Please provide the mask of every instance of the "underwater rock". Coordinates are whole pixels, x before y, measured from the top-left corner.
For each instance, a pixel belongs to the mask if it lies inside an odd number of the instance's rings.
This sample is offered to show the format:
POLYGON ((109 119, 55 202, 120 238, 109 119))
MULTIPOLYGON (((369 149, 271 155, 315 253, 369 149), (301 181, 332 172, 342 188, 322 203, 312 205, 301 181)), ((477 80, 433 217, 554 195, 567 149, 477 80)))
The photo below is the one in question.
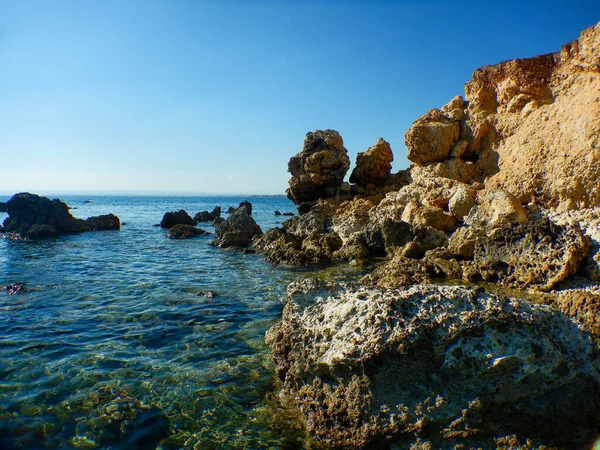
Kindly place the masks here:
POLYGON ((189 215, 184 209, 174 212, 169 212, 165 213, 162 219, 160 224, 161 228, 167 228, 167 229, 179 224, 186 225, 196 225, 196 222, 189 215))
POLYGON ((26 283, 22 282, 16 282, 1 288, 1 290, 3 290, 7 292, 7 294, 11 295, 20 294, 27 292, 29 290, 27 287, 26 283))
POLYGON ((178 224, 170 228, 167 233, 167 237, 173 239, 185 239, 205 235, 210 233, 202 229, 189 225, 178 224))
POLYGON ((9 216, 4 222, 5 232, 18 234, 25 239, 42 239, 55 237, 61 234, 100 230, 120 230, 120 223, 119 218, 111 214, 103 216, 91 217, 85 220, 75 218, 70 214, 68 206, 63 202, 57 199, 53 200, 30 193, 20 193, 15 195, 7 202, 7 211, 9 216))
POLYGON ((384 290, 362 287, 351 288, 315 280, 300 280, 290 285, 281 321, 268 331, 266 341, 273 352, 277 373, 283 382, 283 393, 295 404, 310 435, 326 448, 389 448, 393 443, 407 449, 417 443, 427 443, 428 448, 448 449, 460 444, 476 448, 496 448, 495 438, 512 435, 530 439, 534 444, 562 448, 591 448, 600 425, 600 369, 597 346, 572 321, 552 307, 532 304, 520 299, 505 300, 478 290, 459 287, 422 285, 400 290, 384 290))

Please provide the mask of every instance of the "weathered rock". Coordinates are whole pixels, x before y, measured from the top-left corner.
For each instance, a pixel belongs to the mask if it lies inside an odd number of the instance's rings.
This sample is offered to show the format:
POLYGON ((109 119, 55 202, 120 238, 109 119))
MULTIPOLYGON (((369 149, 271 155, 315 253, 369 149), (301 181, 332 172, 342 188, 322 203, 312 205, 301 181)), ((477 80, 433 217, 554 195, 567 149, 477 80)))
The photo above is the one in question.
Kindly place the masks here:
POLYGON ((284 394, 297 405, 300 416, 312 437, 327 448, 388 448, 394 443, 400 449, 420 444, 425 448, 448 449, 461 445, 471 448, 496 448, 497 437, 514 435, 532 440, 532 444, 563 448, 591 448, 600 425, 600 369, 597 349, 572 321, 551 307, 530 304, 522 299, 504 300, 477 290, 454 287, 418 286, 405 290, 386 291, 362 288, 346 289, 322 282, 301 280, 290 286, 281 322, 268 331, 266 341, 272 349, 278 375, 284 383, 284 394))
POLYGON ((30 193, 15 194, 8 202, 7 207, 8 217, 3 223, 6 233, 13 233, 25 239, 41 239, 55 237, 65 233, 76 233, 97 230, 113 230, 121 228, 119 218, 111 214, 105 216, 91 217, 86 220, 78 219, 72 216, 67 205, 58 199, 53 200, 30 193))
POLYGON ((497 190, 488 190, 480 192, 477 199, 477 205, 471 209, 469 215, 463 219, 465 223, 473 227, 481 229, 485 229, 488 233, 497 228, 507 225, 514 225, 527 223, 528 216, 520 201, 508 192, 496 189, 497 190))
POLYGON ((201 222, 213 222, 215 219, 220 218, 221 214, 221 208, 220 206, 216 206, 211 212, 207 211, 202 211, 198 213, 194 216, 193 220, 198 223, 201 222))
POLYGON ((450 199, 448 205, 448 210, 456 219, 461 220, 466 216, 467 216, 472 207, 475 205, 475 197, 472 189, 465 188, 459 187, 450 199))
POLYGON ((168 229, 174 226, 179 224, 192 226, 197 225, 193 218, 189 216, 189 215, 184 209, 174 212, 169 212, 165 213, 162 219, 160 224, 161 228, 166 228, 168 229))
POLYGON ((230 215, 230 217, 216 226, 215 235, 217 239, 216 243, 220 247, 224 248, 231 247, 246 247, 251 244, 252 240, 255 236, 259 236, 263 234, 261 228, 249 214, 247 207, 242 206, 230 215))
POLYGON ((167 233, 167 237, 174 239, 185 239, 208 234, 208 232, 204 230, 191 225, 178 224, 170 228, 167 233))
POLYGON ((508 225, 498 229, 485 238, 479 239, 474 244, 472 269, 465 272, 467 280, 474 281, 481 278, 487 281, 497 281, 508 286, 520 288, 532 287, 542 290, 549 290, 576 273, 590 251, 590 241, 577 226, 559 226, 547 219, 540 219, 526 224, 508 225))
POLYGON ((239 204, 239 208, 245 207, 249 215, 252 215, 252 205, 248 200, 244 201, 239 204))
POLYGON ((389 180, 391 171, 391 163, 393 160, 393 154, 389 143, 379 137, 378 142, 366 151, 357 155, 356 166, 352 172, 349 181, 357 184, 366 188, 370 185, 377 186, 381 186, 389 180))
POLYGON ((443 208, 422 205, 412 200, 404 209, 401 218, 402 221, 416 226, 426 227, 430 227, 447 232, 453 231, 457 224, 456 220, 453 216, 442 209, 443 208))
POLYGON ((103 215, 89 218, 85 220, 86 224, 90 230, 119 230, 121 226, 120 219, 116 216, 112 214, 106 214, 108 215, 103 215))
POLYGON ((460 121, 453 119, 446 113, 438 109, 432 109, 415 121, 411 127, 405 134, 405 143, 408 149, 407 158, 411 161, 417 164, 422 164, 447 160, 451 151, 453 146, 460 136, 460 121))
POLYGON ((286 192, 289 199, 298 205, 303 202, 312 202, 319 199, 335 197, 339 192, 345 175, 350 165, 349 159, 341 137, 337 131, 331 130, 317 131, 307 133, 304 143, 303 151, 290 159, 288 169, 292 176, 289 182, 289 187, 286 192))

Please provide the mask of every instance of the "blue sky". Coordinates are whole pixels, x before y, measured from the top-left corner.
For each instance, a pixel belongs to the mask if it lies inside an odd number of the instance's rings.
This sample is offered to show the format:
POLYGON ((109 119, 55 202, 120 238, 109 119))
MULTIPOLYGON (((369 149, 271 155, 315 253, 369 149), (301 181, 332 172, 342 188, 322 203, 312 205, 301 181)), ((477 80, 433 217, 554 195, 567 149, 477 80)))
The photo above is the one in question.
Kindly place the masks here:
POLYGON ((192 1, 178 0, 146 1, 128 0, 68 1, 0 1, 0 192, 134 191, 208 193, 282 193, 287 186, 289 157, 301 150, 305 133, 317 129, 332 128, 340 131, 353 164, 357 153, 365 150, 381 137, 389 141, 395 154, 394 171, 407 167, 403 133, 420 115, 464 92, 464 85, 476 68, 510 59, 558 51, 561 45, 576 38, 582 30, 600 21, 600 1, 579 1, 570 6, 563 2, 363 1, 192 1))

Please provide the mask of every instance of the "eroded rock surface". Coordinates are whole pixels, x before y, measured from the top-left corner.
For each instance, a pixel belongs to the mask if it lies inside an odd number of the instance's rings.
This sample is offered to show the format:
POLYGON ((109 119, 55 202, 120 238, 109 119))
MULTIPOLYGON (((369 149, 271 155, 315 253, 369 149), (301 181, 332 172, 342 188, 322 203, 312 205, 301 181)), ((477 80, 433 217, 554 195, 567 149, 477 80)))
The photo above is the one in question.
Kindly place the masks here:
POLYGON ((391 171, 391 163, 393 160, 393 154, 389 143, 379 137, 378 142, 366 151, 357 155, 356 165, 349 179, 350 183, 355 183, 360 186, 367 188, 371 185, 376 186, 380 186, 386 183, 390 179, 391 171))
POLYGON ((288 169, 292 176, 289 181, 289 187, 286 192, 289 199, 298 204, 305 202, 311 202, 319 199, 335 197, 339 192, 342 186, 343 179, 350 166, 350 162, 342 138, 336 130, 317 130, 307 133, 302 151, 290 159, 288 169))
POLYGON ((309 280, 302 280, 290 286, 282 321, 267 332, 267 342, 273 351, 278 374, 284 383, 284 390, 296 403, 310 435, 329 448, 388 448, 394 443, 405 449, 417 442, 438 449, 454 448, 458 443, 481 448, 495 448, 496 437, 511 435, 529 439, 535 444, 569 448, 590 448, 599 428, 600 378, 597 349, 573 322, 552 307, 533 305, 519 299, 503 300, 479 290, 423 285, 404 290, 382 291, 362 287, 344 290, 340 286, 309 280))

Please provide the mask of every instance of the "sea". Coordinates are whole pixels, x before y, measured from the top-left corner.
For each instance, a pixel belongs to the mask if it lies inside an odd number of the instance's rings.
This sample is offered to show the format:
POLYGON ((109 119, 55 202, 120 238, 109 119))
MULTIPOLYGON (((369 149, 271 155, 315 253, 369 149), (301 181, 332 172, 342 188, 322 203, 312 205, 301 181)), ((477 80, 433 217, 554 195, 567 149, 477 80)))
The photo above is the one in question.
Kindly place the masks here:
MULTIPOLYGON (((122 230, 81 233, 38 242, 16 242, 0 238, 0 287, 22 281, 28 290, 15 296, 0 290, 0 449, 283 449, 306 448, 305 437, 292 412, 278 401, 278 385, 270 352, 264 341, 265 331, 280 319, 287 284, 301 275, 351 280, 360 274, 349 266, 295 269, 268 264, 262 255, 212 247, 212 234, 185 240, 167 239, 166 230, 156 226, 165 212, 185 209, 190 215, 219 206, 225 211, 247 199, 253 206, 253 216, 264 231, 280 225, 286 218, 273 212, 296 212, 295 206, 283 196, 206 197, 177 196, 82 196, 64 195, 59 197, 71 207, 71 213, 78 218, 113 213, 121 218, 122 230)), ((203 223, 198 226, 212 233, 215 227, 203 223)))

